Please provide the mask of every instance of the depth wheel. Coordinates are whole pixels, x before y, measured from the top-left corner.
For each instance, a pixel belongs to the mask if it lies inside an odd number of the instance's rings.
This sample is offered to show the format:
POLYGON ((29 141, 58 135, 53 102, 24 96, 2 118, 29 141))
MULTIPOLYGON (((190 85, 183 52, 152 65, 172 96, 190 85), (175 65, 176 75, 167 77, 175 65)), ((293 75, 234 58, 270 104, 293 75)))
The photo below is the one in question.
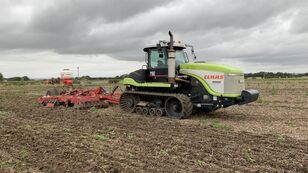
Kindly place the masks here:
POLYGON ((139 97, 132 94, 123 93, 120 98, 120 107, 123 112, 126 112, 131 113, 135 111, 135 105, 140 101, 139 97))
POLYGON ((165 105, 165 109, 168 116, 168 117, 173 118, 179 119, 186 118, 190 116, 192 112, 193 106, 191 102, 189 97, 185 95, 180 94, 173 97, 170 97, 166 100, 165 105))

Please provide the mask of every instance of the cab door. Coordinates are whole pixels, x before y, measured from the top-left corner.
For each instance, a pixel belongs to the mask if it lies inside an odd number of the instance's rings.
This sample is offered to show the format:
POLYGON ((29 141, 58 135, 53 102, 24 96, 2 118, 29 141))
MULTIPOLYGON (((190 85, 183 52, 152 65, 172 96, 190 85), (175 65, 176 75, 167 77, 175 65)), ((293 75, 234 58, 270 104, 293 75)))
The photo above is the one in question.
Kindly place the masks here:
POLYGON ((159 49, 149 49, 148 54, 149 58, 148 59, 148 67, 147 71, 148 79, 149 82, 167 82, 168 80, 168 70, 167 57, 167 53, 165 48, 164 47, 160 53, 158 50, 159 49))

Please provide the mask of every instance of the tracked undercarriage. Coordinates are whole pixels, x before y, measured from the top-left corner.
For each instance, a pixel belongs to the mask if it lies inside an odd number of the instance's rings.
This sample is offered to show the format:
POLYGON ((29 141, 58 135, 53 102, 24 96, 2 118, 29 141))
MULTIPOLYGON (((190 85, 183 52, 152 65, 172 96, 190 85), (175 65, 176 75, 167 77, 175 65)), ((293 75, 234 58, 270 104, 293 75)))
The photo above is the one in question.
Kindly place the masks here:
POLYGON ((165 93, 152 92, 134 91, 125 91, 122 95, 120 99, 120 103, 121 109, 127 112, 133 113, 134 112, 140 114, 154 116, 168 116, 168 117, 180 119, 189 117, 192 113, 193 107, 189 97, 183 94, 165 93))

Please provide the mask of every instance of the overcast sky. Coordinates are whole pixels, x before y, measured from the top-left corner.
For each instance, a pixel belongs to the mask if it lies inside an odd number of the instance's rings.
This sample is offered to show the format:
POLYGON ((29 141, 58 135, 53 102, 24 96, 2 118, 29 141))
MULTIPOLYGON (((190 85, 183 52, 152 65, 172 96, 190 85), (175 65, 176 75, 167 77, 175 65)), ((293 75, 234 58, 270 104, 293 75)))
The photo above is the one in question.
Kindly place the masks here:
POLYGON ((168 30, 173 30, 175 39, 194 45, 198 60, 226 64, 239 67, 248 72, 268 71, 301 72, 308 72, 308 1, 303 0, 183 0, 50 0, 1 0, 0 13, 0 72, 6 77, 27 75, 31 78, 42 78, 57 77, 63 68, 70 68, 76 73, 76 68, 80 66, 80 75, 101 76, 111 76, 120 75, 141 68, 144 58, 143 48, 145 44, 168 39, 168 30))

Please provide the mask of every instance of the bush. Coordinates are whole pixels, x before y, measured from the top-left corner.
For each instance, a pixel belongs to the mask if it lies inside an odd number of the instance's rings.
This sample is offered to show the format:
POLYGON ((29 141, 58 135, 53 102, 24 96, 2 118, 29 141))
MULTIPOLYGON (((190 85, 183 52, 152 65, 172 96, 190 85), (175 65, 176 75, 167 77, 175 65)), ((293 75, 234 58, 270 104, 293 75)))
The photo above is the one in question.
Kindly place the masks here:
POLYGON ((12 78, 7 78, 7 81, 21 81, 23 79, 20 77, 10 77, 12 78))
POLYGON ((86 79, 84 80, 89 80, 93 79, 89 76, 83 76, 79 79, 83 80, 86 79))

